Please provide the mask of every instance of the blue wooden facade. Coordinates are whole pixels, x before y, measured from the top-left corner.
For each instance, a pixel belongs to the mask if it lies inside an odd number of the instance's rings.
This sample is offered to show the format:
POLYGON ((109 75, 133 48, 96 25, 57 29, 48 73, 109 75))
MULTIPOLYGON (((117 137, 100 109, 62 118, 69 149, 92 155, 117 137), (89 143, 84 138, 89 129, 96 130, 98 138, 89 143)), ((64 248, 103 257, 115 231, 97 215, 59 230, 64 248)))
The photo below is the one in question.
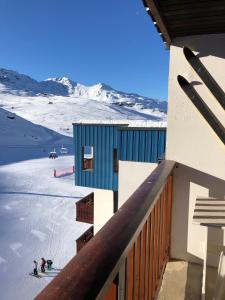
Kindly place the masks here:
POLYGON ((74 124, 75 157, 75 179, 76 185, 90 187, 112 190, 116 191, 118 188, 118 173, 114 172, 113 167, 113 149, 116 148, 117 150, 117 142, 118 126, 122 125, 79 124, 74 124), (83 170, 82 165, 82 146, 93 146, 93 170, 83 170))
POLYGON ((161 158, 165 152, 166 134, 166 128, 131 128, 126 125, 118 124, 73 124, 74 132, 75 156, 75 185, 118 191, 118 173, 114 170, 115 149, 117 149, 117 154, 118 160, 142 162, 157 162, 159 158, 161 158), (83 157, 82 148, 85 146, 93 146, 93 169, 89 170, 83 170, 83 157))
POLYGON ((118 140, 119 160, 126 161, 146 162, 150 162, 154 163, 164 156, 165 151, 166 137, 166 128, 134 128, 128 127, 126 128, 120 128, 118 131, 118 140))

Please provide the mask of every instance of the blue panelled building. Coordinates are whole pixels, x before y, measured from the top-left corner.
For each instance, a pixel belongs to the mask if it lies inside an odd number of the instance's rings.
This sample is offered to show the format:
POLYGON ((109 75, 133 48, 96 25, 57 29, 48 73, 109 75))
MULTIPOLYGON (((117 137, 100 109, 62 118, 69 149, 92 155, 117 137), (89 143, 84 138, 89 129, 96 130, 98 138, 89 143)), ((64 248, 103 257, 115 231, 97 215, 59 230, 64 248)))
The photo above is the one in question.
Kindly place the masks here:
POLYGON ((76 219, 82 221, 86 213, 88 218, 91 204, 93 206, 93 212, 92 216, 94 227, 94 233, 97 232, 128 198, 164 157, 166 141, 166 128, 160 128, 143 126, 139 127, 132 127, 132 124, 119 123, 102 123, 97 121, 92 123, 73 123, 75 154, 75 184, 79 186, 92 188, 95 192, 90 195, 91 201, 87 200, 86 196, 83 202, 79 201, 76 219))
POLYGON ((130 127, 126 124, 102 124, 94 123, 90 124, 80 123, 73 123, 74 134, 75 156, 75 179, 76 185, 81 186, 118 191, 118 167, 116 170, 115 166, 117 160, 126 161, 155 163, 164 156, 166 140, 166 128, 156 128, 152 127, 148 128, 142 127, 130 127), (92 162, 93 168, 84 168, 83 163, 85 156, 83 149, 88 146, 93 148, 93 153, 92 162))

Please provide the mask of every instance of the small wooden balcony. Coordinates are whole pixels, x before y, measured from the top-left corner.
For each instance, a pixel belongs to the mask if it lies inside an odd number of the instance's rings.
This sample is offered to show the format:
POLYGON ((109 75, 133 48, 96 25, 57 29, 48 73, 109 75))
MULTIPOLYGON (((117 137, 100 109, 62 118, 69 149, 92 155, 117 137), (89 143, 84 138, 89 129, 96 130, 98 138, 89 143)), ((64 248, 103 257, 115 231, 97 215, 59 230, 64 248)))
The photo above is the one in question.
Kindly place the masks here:
POLYGON ((90 241, 93 236, 93 226, 91 227, 85 232, 76 240, 77 248, 77 253, 90 241))
POLYGON ((77 202, 76 203, 76 221, 93 224, 94 220, 94 193, 91 193, 77 202))

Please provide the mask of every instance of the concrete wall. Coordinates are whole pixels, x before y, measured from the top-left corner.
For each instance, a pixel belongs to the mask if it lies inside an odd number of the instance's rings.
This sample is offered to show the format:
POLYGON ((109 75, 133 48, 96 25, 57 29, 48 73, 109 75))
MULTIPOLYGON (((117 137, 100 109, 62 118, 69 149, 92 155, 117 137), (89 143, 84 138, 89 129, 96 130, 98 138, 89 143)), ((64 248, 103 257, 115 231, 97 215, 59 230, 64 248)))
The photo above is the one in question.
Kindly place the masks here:
POLYGON ((139 162, 123 161, 119 161, 119 176, 118 197, 118 207, 122 207, 121 206, 129 197, 140 185, 150 174, 155 168, 158 165, 155 163, 143 163, 139 162))
POLYGON ((113 206, 114 208, 113 201, 113 191, 100 189, 94 189, 94 234, 96 234, 107 221, 112 217, 113 213, 113 206))
MULTIPOLYGON (((225 78, 224 74, 225 66, 225 34, 218 35, 196 36, 175 39, 171 48, 169 83, 168 127, 167 132, 167 143, 166 158, 180 162, 179 168, 175 171, 174 182, 173 209, 172 228, 172 246, 171 251, 172 257, 197 261, 203 258, 204 254, 203 250, 205 245, 206 229, 198 225, 193 225, 192 220, 193 212, 196 196, 203 196, 224 197, 225 193, 225 146, 211 128, 180 87, 177 81, 177 76, 182 75, 189 81, 220 121, 225 127, 225 115, 224 111, 217 101, 186 60, 183 51, 183 46, 187 46, 193 51, 198 54, 199 58, 223 90, 225 90, 225 78)), ((214 235, 217 235, 218 242, 223 243, 223 237, 218 229, 214 235)))
POLYGON ((225 77, 224 73, 225 67, 225 34, 217 35, 199 36, 176 39, 171 47, 170 69, 169 78, 169 93, 168 116, 167 143, 167 158, 173 159, 186 165, 206 173, 220 178, 225 180, 225 148, 223 144, 189 99, 180 87, 177 81, 177 75, 183 75, 194 87, 221 122, 225 127, 225 116, 224 111, 217 101, 186 60, 183 51, 183 45, 187 46, 191 49, 197 51, 202 62, 221 87, 225 90, 225 77))
MULTIPOLYGON (((138 187, 150 174, 154 170, 157 165, 156 163, 146 163, 123 161, 119 161, 119 180, 118 203, 118 207, 120 207, 138 187)), ((113 191, 109 190, 98 189, 94 189, 94 233, 95 235, 113 215, 114 203, 113 195, 113 191)))
MULTIPOLYGON (((171 247, 171 257, 194 262, 201 262, 204 256, 207 228, 199 225, 193 224, 192 219, 193 217, 195 200, 197 196, 222 197, 223 199, 225 191, 225 182, 222 180, 181 164, 175 169, 174 176, 173 204, 172 209, 172 224, 171 247)), ((224 242, 223 231, 218 229, 210 229, 208 232, 208 239, 209 247, 223 245, 224 242)), ((208 261, 209 265, 216 265, 218 262, 219 252, 214 255, 209 254, 208 261)))

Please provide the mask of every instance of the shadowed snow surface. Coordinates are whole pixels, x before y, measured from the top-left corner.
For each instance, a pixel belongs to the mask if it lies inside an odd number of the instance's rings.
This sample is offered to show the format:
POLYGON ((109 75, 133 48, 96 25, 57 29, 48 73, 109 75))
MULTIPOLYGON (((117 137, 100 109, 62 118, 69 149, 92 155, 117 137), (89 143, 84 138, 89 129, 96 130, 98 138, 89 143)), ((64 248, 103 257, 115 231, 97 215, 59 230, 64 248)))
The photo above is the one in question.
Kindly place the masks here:
POLYGON ((76 245, 75 240, 91 225, 75 222, 75 202, 88 193, 89 190, 80 188, 74 186, 74 175, 60 178, 53 178, 53 168, 62 168, 73 164, 73 156, 68 156, 52 160, 46 158, 42 159, 30 160, 0 167, 0 278, 1 300, 9 300, 13 299, 22 300, 29 300, 34 298, 57 274, 76 253, 76 245), (40 262, 41 257, 49 258, 53 260, 54 269, 45 277, 38 279, 29 275, 33 267, 33 260, 35 259, 40 262))
POLYGON ((23 160, 45 157, 48 157, 50 151, 54 148, 59 154, 62 145, 67 148, 69 154, 73 154, 73 140, 71 137, 65 136, 47 128, 40 125, 37 125, 5 110, 0 107, 0 165, 23 160))

